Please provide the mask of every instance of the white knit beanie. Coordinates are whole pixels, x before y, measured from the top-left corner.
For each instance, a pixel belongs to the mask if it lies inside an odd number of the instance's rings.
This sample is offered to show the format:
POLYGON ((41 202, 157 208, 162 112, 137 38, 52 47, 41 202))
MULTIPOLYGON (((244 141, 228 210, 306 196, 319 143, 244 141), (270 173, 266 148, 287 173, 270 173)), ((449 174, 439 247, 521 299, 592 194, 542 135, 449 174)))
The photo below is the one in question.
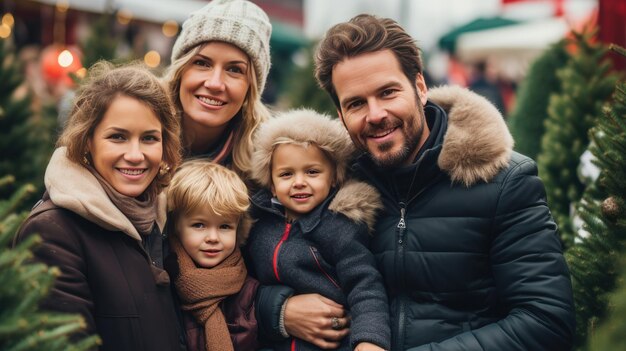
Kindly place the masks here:
POLYGON ((272 26, 266 13, 256 5, 246 0, 214 0, 200 9, 191 13, 188 19, 183 23, 182 30, 173 47, 171 58, 172 62, 199 44, 211 41, 220 41, 232 44, 244 51, 250 58, 255 68, 259 95, 263 92, 267 76, 271 65, 270 58, 270 47, 269 43, 272 30, 272 26))

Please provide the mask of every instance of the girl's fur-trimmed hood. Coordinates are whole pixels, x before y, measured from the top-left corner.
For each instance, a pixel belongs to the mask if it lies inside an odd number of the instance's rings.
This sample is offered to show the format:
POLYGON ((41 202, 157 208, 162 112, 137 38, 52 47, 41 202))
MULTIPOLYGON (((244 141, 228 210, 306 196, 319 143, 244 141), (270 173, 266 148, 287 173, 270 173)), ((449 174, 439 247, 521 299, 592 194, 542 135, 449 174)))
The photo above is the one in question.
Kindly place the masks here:
POLYGON ((382 202, 379 193, 373 186, 361 181, 349 180, 339 189, 329 205, 328 209, 334 212, 341 213, 355 222, 364 223, 368 226, 369 232, 373 233, 377 213, 382 207, 382 202))
POLYGON ((355 155, 355 148, 346 130, 340 121, 310 109, 297 109, 279 114, 262 124, 256 133, 254 139, 254 149, 252 160, 251 178, 264 187, 268 188, 272 185, 271 180, 271 165, 272 155, 276 145, 283 143, 313 144, 322 149, 336 166, 335 181, 340 188, 345 179, 349 165, 355 155))
POLYGON ((513 139, 500 112, 485 98, 464 88, 456 86, 446 86, 432 89, 428 91, 428 99, 438 105, 445 110, 448 116, 448 125, 441 152, 438 159, 439 168, 449 174, 453 182, 459 182, 468 187, 480 181, 488 182, 500 171, 508 165, 514 144, 513 139))

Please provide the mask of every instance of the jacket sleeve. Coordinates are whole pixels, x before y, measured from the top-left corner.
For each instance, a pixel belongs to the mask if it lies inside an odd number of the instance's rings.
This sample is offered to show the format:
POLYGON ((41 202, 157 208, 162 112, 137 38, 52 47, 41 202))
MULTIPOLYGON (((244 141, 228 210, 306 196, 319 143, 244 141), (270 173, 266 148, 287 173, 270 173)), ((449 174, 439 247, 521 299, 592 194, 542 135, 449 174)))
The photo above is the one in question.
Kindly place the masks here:
POLYGON ((284 340, 285 339, 280 332, 280 316, 282 307, 286 300, 294 294, 294 290, 288 286, 280 285, 259 285, 256 294, 255 301, 256 309, 255 309, 258 328, 259 340, 268 342, 284 340))
POLYGON ((463 333, 441 342, 409 349, 413 351, 436 350, 454 351, 459 350, 549 350, 571 350, 575 326, 573 296, 568 267, 563 256, 556 225, 547 206, 544 185, 538 177, 535 163, 529 159, 525 159, 511 170, 504 178, 494 219, 490 252, 492 273, 496 286, 499 304, 506 315, 503 319, 473 331, 463 333))
POLYGON ((346 295, 351 319, 350 332, 350 344, 353 349, 359 342, 369 342, 375 344, 384 349, 390 349, 391 338, 388 301, 381 275, 377 269, 375 259, 368 247, 369 238, 367 226, 363 224, 359 225, 338 214, 328 227, 334 229, 321 231, 328 236, 324 241, 325 246, 318 242, 325 260, 334 264, 339 283, 346 295))
POLYGON ((55 281, 50 293, 41 301, 40 309, 64 313, 79 314, 85 318, 87 328, 73 335, 72 338, 80 339, 96 333, 96 328, 94 316, 94 305, 86 275, 87 269, 85 265, 84 255, 77 237, 72 234, 77 226, 59 209, 42 212, 27 219, 22 226, 16 237, 15 242, 21 242, 31 235, 38 234, 42 239, 42 244, 33 250, 35 261, 43 263, 51 267, 59 267, 61 274, 55 281))

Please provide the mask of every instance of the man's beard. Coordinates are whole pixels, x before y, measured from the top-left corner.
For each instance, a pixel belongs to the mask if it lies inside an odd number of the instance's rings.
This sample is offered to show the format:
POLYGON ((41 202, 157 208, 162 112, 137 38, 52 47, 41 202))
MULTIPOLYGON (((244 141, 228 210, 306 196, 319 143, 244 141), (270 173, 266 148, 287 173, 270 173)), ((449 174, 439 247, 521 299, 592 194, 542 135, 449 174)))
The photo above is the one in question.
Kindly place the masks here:
POLYGON ((369 157, 379 168, 388 168, 397 167, 403 164, 407 164, 413 162, 414 160, 407 162, 409 157, 411 157, 419 146, 420 141, 426 124, 423 107, 418 99, 417 104, 417 114, 411 120, 411 125, 404 125, 404 127, 409 127, 409 129, 401 128, 400 131, 404 137, 404 143, 400 149, 400 150, 395 153, 387 153, 395 144, 391 141, 377 145, 377 151, 382 153, 381 157, 375 157, 373 153, 368 150, 366 150, 369 157), (409 135, 413 130, 417 131, 413 135, 409 135))

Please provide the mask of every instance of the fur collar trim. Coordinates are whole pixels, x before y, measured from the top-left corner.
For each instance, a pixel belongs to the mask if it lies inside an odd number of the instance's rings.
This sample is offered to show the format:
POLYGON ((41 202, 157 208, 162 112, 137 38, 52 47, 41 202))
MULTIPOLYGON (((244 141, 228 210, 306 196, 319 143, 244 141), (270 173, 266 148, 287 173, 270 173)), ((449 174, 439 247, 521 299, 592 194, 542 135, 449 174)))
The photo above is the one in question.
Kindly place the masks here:
POLYGON ((281 113, 261 124, 254 137, 254 151, 252 157, 251 177, 263 187, 269 188, 271 184, 271 165, 272 155, 277 145, 282 143, 313 144, 325 151, 336 165, 336 181, 340 186, 346 178, 349 163, 355 155, 355 148, 347 131, 339 120, 312 110, 302 108, 281 113))
MULTIPOLYGON (((53 153, 45 173, 44 181, 51 200, 56 206, 64 208, 76 213, 82 217, 108 230, 115 231, 121 231, 138 241, 142 240, 140 235, 127 217, 109 200, 108 196, 96 178, 85 168, 69 160, 66 155, 66 147, 60 147, 53 153)), ((163 191, 158 197, 158 204, 157 224, 160 230, 163 231, 166 217, 166 208, 165 195, 163 191)))
POLYGON ((373 231, 377 213, 382 207, 380 196, 376 189, 372 186, 363 182, 352 180, 345 183, 337 192, 335 196, 327 208, 331 211, 343 214, 355 222, 366 223, 371 234, 373 231))
POLYGON ((464 88, 456 86, 448 86, 429 90, 428 95, 429 100, 440 106, 448 113, 448 125, 441 152, 438 159, 439 168, 449 174, 453 182, 459 182, 468 187, 473 185, 480 181, 488 182, 501 170, 508 165, 512 152, 514 141, 501 114, 487 99, 464 88))

